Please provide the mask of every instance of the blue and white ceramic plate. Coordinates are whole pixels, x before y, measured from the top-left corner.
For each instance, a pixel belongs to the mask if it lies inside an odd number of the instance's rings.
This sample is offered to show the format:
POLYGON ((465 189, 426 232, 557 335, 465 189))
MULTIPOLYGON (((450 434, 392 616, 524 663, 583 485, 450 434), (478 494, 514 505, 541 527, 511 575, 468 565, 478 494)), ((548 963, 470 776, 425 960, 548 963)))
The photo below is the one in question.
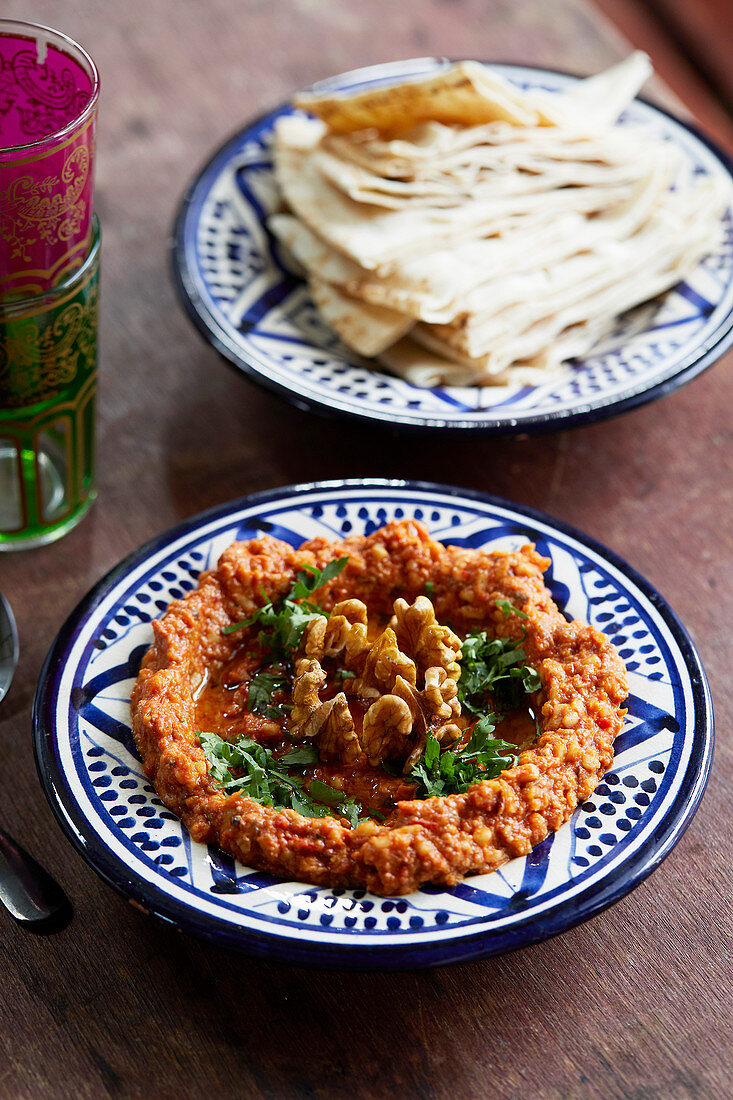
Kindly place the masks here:
MULTIPOLYGON (((706 258, 685 284, 622 317, 613 334, 584 359, 575 362, 566 380, 532 387, 419 389, 385 372, 371 370, 350 351, 321 320, 305 284, 288 270, 264 220, 280 206, 270 148, 274 120, 293 109, 285 104, 245 127, 218 151, 186 192, 174 230, 173 267, 177 288, 187 312, 205 337, 242 373, 300 407, 324 414, 416 429, 468 430, 490 432, 537 431, 590 422, 627 410, 669 392, 710 366, 733 342, 733 224, 727 215, 725 240, 718 252, 706 258)), ((731 164, 700 132, 638 99, 629 108, 622 121, 638 124, 681 147, 689 175, 708 174, 731 179, 731 164)), ((314 86, 319 90, 354 89, 433 71, 448 62, 434 58, 371 67, 335 77, 314 86)), ((495 68, 520 86, 559 91, 577 78, 555 72, 500 64, 495 68)))
POLYGON ((109 573, 70 616, 53 645, 40 679, 34 711, 35 747, 42 784, 63 830, 90 865, 124 896, 179 928, 252 954, 318 966, 348 968, 404 968, 430 966, 508 951, 543 939, 580 923, 625 895, 660 863, 684 832, 703 793, 714 747, 710 692, 698 656, 679 621, 657 593, 617 557, 578 532, 542 514, 494 498, 447 487, 418 483, 378 481, 326 483, 281 489, 237 501, 190 520, 148 543, 109 573), (631 690, 625 727, 616 742, 613 769, 569 822, 526 857, 512 861, 493 874, 472 877, 453 889, 427 886, 412 895, 389 900, 358 890, 320 888, 282 879, 240 865, 216 849, 193 843, 178 819, 164 808, 142 771, 130 728, 129 697, 142 656, 152 641, 151 620, 196 585, 198 573, 213 566, 229 543, 266 531, 295 545, 320 534, 330 538, 371 531, 393 518, 419 518, 439 540, 459 545, 516 548, 531 539, 553 561, 548 581, 556 602, 572 617, 594 623, 612 638, 626 662, 631 690))
POLYGON ((554 519, 500 499, 434 484, 376 481, 294 486, 242 499, 185 522, 132 554, 100 581, 68 619, 46 661, 36 695, 34 719, 36 758, 45 792, 66 835, 99 875, 132 901, 177 927, 251 954, 323 967, 382 968, 424 967, 499 953, 539 941, 584 921, 627 893, 664 859, 684 831, 701 798, 712 757, 713 719, 707 679, 686 632, 660 596, 613 553, 554 519), (436 538, 463 546, 514 549, 530 539, 553 561, 547 581, 559 606, 572 617, 590 621, 609 635, 625 659, 631 690, 625 727, 616 742, 613 769, 569 822, 524 859, 516 859, 491 875, 474 876, 452 890, 430 887, 390 901, 358 890, 327 890, 281 879, 239 865, 219 850, 195 843, 147 782, 131 735, 129 697, 142 656, 152 640, 151 620, 188 591, 234 539, 251 539, 263 530, 294 545, 318 535, 334 538, 371 531, 393 518, 420 518, 436 538))

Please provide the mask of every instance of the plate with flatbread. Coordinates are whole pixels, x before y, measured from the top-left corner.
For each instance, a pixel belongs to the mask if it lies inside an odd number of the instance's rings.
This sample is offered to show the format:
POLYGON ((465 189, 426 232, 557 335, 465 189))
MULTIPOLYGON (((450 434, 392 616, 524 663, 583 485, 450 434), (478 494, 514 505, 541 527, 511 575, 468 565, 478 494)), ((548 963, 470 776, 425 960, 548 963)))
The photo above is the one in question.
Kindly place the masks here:
POLYGON ((637 96, 652 71, 646 56, 636 53, 604 73, 584 78, 523 66, 426 58, 365 68, 325 80, 245 126, 219 148, 189 186, 178 209, 171 254, 174 279, 182 304, 199 331, 243 375, 309 412, 403 429, 508 433, 549 430, 601 420, 665 395, 711 366, 733 342, 733 174, 729 160, 695 127, 637 96))

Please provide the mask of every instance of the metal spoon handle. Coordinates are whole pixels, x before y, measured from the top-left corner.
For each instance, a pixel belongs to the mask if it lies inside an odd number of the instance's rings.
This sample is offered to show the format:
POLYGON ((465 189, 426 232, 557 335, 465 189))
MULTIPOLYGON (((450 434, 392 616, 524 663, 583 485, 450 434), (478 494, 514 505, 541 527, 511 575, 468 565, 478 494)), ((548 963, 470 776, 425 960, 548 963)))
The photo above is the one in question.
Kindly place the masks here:
POLYGON ((72 907, 63 890, 51 875, 46 871, 15 841, 0 828, 0 900, 14 917, 31 931, 44 932, 56 931, 66 926, 72 915, 72 907))

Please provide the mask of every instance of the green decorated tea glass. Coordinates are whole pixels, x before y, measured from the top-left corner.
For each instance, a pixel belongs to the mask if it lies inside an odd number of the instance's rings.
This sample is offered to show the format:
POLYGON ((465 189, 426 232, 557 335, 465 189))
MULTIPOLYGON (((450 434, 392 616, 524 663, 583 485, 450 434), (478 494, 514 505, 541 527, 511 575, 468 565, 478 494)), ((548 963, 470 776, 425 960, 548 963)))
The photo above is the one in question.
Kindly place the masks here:
POLYGON ((94 444, 100 243, 99 223, 95 216, 90 251, 82 266, 52 290, 34 297, 0 302, 0 551, 40 546, 62 536, 82 518, 95 498, 94 477, 94 444))

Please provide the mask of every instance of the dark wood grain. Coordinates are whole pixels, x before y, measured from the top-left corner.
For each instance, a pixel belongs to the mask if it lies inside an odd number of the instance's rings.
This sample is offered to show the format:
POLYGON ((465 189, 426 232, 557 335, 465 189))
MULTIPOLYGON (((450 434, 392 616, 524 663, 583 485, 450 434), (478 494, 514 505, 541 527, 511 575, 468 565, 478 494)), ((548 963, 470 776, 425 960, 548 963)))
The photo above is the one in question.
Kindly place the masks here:
POLYGON ((653 59, 656 71, 698 118, 703 119, 707 133, 730 152, 733 148, 733 85, 729 63, 733 34, 733 10, 729 0, 695 0, 694 4, 681 0, 595 0, 596 4, 632 44, 650 54, 653 59))
POLYGON ((103 226, 102 382, 99 421, 99 501, 77 530, 53 547, 0 558, 0 584, 17 611, 22 651, 17 680, 0 710, 2 757, 0 820, 63 884, 74 902, 76 916, 68 930, 39 941, 0 916, 0 1098, 157 1097, 415 1097, 421 1100, 546 1097, 568 1100, 681 1100, 730 1096, 731 947, 728 903, 731 832, 730 580, 732 467, 730 356, 697 381, 665 400, 604 424, 538 438, 441 442, 318 421, 252 386, 226 367, 191 328, 174 299, 167 273, 167 237, 180 193, 211 149, 250 116, 316 78, 361 64, 429 53, 537 62, 590 72, 609 64, 627 49, 619 34, 583 1, 309 0, 90 3, 62 0, 6 0, 6 14, 54 24, 88 45, 103 73, 97 203, 103 226), (610 545, 653 583, 679 613, 699 645, 715 693, 721 737, 708 794, 686 836, 654 876, 612 909, 570 933, 515 955, 436 971, 390 975, 310 972, 246 959, 183 937, 128 906, 87 868, 55 826, 36 779, 30 736, 30 707, 41 662, 63 620, 92 584, 129 551, 175 522, 240 494, 306 479, 381 475, 426 478, 486 490, 547 510, 610 545))
POLYGON ((733 76, 730 65, 730 57, 733 46, 733 12, 729 0, 698 0, 693 4, 684 3, 684 0, 645 0, 651 10, 663 24, 667 33, 703 76, 720 101, 729 111, 733 111, 733 76))

